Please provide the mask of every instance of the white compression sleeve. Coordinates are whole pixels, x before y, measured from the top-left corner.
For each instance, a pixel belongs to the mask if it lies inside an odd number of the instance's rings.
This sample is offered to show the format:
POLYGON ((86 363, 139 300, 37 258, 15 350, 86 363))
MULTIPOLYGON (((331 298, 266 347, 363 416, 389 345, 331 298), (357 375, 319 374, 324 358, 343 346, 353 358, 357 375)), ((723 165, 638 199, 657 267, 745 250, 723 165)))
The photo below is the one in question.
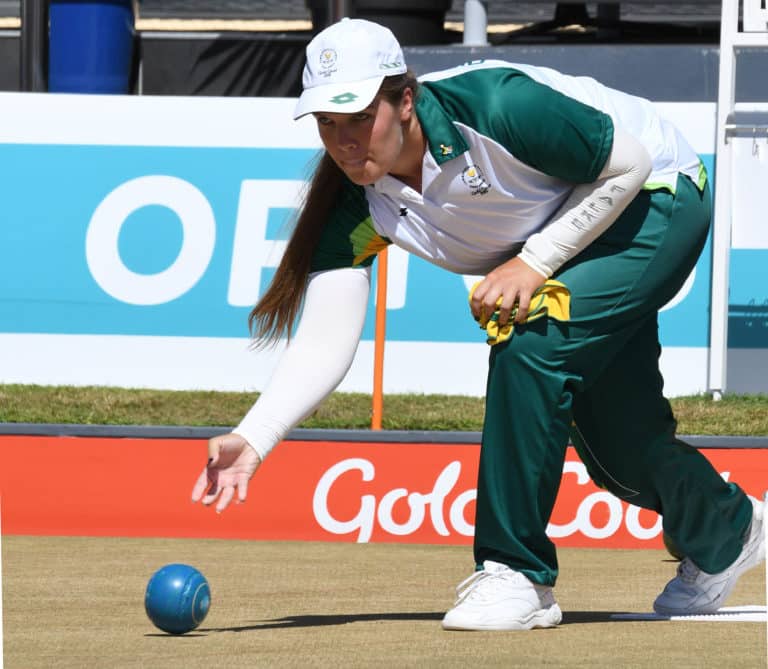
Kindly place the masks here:
POLYGON ((651 159, 647 151, 635 138, 619 128, 615 128, 611 154, 596 182, 576 186, 552 219, 542 230, 528 238, 519 256, 529 266, 547 278, 596 239, 613 223, 641 189, 651 171, 651 159))
POLYGON ((340 383, 351 365, 364 325, 370 286, 371 268, 346 268, 317 273, 310 276, 301 317, 295 335, 281 357, 268 384, 256 402, 233 432, 245 438, 263 460, 291 429, 314 410, 340 383))

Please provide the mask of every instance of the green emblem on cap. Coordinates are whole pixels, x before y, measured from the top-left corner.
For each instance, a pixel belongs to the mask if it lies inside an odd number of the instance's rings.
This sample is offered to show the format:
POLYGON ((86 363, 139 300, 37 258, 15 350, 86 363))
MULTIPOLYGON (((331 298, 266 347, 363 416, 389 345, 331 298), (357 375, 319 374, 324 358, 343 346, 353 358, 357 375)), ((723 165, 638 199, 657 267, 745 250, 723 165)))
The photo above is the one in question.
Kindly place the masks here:
POLYGON ((331 102, 335 104, 346 104, 351 102, 358 98, 358 96, 351 92, 347 92, 335 96, 329 100, 331 102))

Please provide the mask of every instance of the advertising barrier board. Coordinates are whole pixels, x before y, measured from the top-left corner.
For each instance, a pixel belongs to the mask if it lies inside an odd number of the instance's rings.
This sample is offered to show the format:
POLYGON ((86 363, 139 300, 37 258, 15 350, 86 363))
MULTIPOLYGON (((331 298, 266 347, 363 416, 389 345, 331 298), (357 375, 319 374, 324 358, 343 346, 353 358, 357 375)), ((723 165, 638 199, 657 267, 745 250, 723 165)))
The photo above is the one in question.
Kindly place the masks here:
MULTIPOLYGON (((271 455, 251 481, 246 504, 232 506, 221 514, 190 501, 191 487, 204 466, 206 448, 203 440, 0 436, 0 488, 3 492, 3 532, 7 534, 201 538, 441 544, 472 544, 479 446, 475 444, 391 443, 284 441, 271 455)), ((568 449, 559 496, 548 529, 549 536, 559 546, 622 548, 662 548, 661 520, 655 513, 635 507, 594 486, 572 447, 568 449)), ((761 497, 768 474, 768 459, 762 449, 711 448, 702 451, 724 478, 738 483, 749 494, 761 497)))

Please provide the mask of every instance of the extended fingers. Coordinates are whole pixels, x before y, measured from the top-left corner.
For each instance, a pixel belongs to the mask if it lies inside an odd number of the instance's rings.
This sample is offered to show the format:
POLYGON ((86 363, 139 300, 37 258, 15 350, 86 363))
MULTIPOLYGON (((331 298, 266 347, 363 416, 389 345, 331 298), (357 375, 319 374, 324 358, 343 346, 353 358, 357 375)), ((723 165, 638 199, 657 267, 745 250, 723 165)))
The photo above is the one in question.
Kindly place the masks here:
POLYGON ((215 477, 209 478, 209 487, 206 493, 202 498, 202 503, 207 506, 211 505, 217 498, 223 489, 219 484, 218 477, 214 476, 215 477))
POLYGON ((211 438, 208 443, 208 458, 207 465, 194 484, 192 492, 192 502, 202 501, 205 506, 216 503, 216 510, 219 514, 228 507, 237 491, 237 503, 245 502, 247 494, 248 481, 260 464, 260 458, 241 436, 232 433, 211 438))
POLYGON ((243 503, 246 501, 248 485, 250 478, 247 474, 242 474, 238 476, 237 483, 238 503, 243 503))
POLYGON ((216 469, 212 468, 212 464, 209 459, 207 467, 198 479, 193 492, 193 501, 197 501, 194 496, 195 491, 199 494, 197 499, 201 498, 202 504, 207 506, 212 504, 217 498, 222 490, 219 480, 219 473, 216 469))
POLYGON ((229 485, 222 488, 220 497, 218 502, 216 506, 216 512, 221 513, 230 503, 233 497, 235 490, 233 486, 229 485))
POLYGON ((193 502, 199 502, 210 485, 208 470, 206 466, 194 484, 191 497, 193 502))
POLYGON ((210 505, 218 498, 218 502, 215 509, 218 514, 222 512, 229 506, 237 490, 237 503, 243 503, 246 501, 249 476, 244 473, 237 476, 236 485, 231 485, 227 484, 222 486, 214 485, 203 500, 204 504, 210 505))

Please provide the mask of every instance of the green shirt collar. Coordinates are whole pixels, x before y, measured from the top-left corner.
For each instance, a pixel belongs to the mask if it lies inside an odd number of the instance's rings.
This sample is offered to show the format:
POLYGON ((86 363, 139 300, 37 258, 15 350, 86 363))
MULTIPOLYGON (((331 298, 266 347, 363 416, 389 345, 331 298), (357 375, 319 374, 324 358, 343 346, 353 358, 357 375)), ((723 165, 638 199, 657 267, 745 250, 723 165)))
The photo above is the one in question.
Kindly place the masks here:
POLYGON ((438 165, 456 157, 467 151, 469 147, 463 136, 454 125, 435 95, 423 83, 419 89, 419 93, 416 100, 416 114, 427 142, 428 149, 438 165))

